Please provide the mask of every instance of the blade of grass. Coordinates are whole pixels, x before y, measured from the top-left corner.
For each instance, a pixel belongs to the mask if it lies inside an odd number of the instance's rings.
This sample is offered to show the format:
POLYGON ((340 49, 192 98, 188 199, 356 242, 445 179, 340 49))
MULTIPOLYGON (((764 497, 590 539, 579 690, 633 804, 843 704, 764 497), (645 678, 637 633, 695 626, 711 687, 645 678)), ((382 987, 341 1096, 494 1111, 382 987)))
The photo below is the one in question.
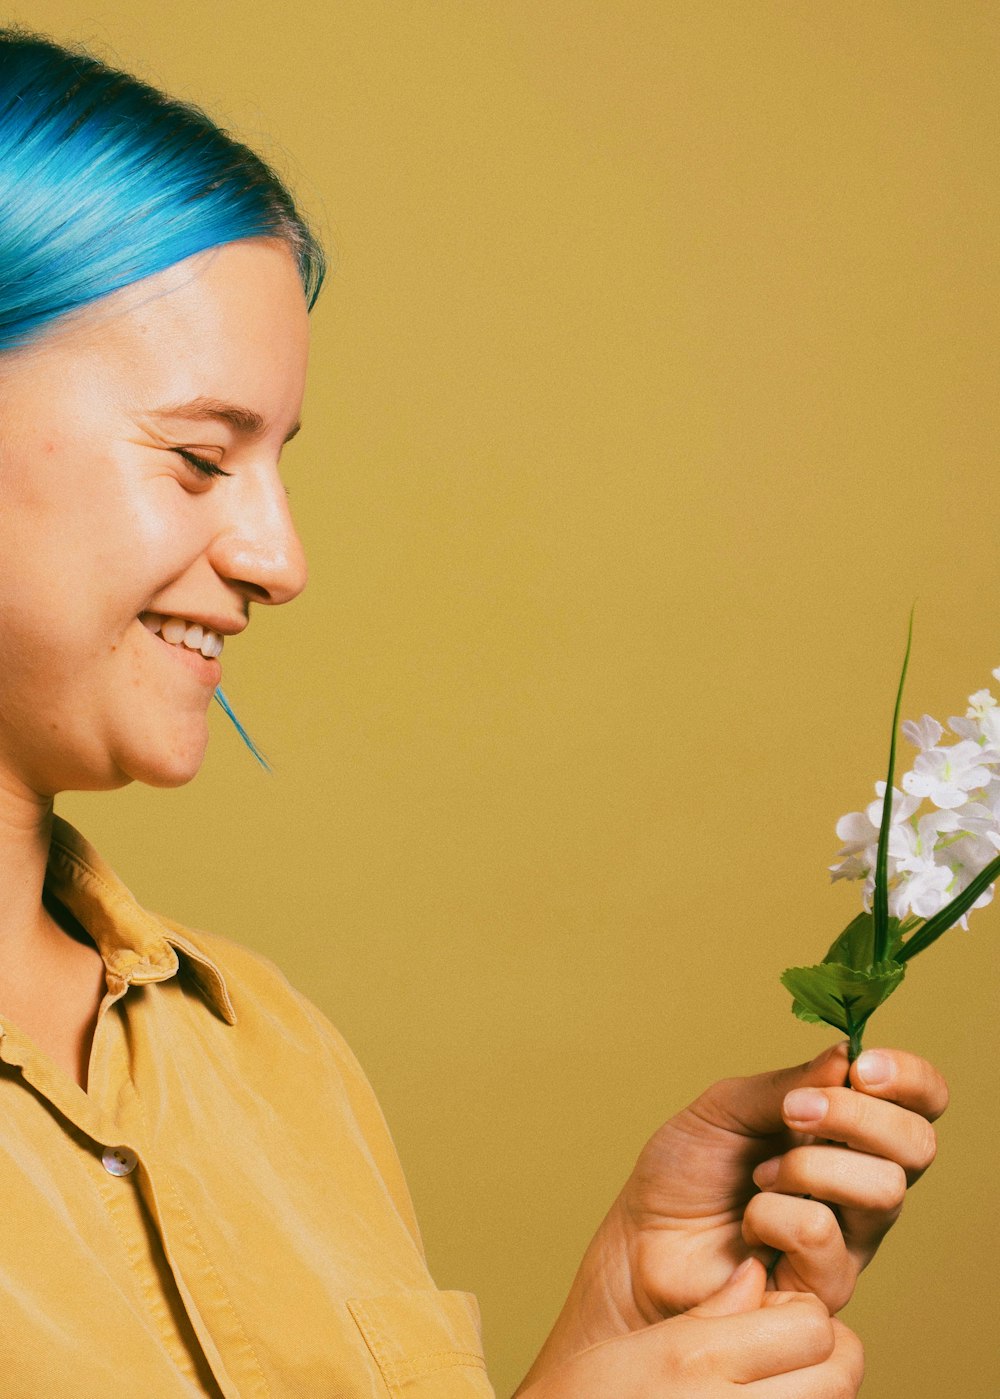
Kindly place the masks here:
POLYGON ((896 961, 904 962, 929 946, 958 921, 977 899, 1000 875, 1000 856, 993 861, 949 904, 926 922, 903 946, 896 955, 896 961))
POLYGON ((915 602, 910 613, 908 639, 896 698, 891 739, 888 774, 886 785, 878 845, 873 903, 874 925, 874 963, 885 961, 888 950, 888 889, 887 870, 888 848, 891 820, 897 733, 901 703, 912 643, 915 602))

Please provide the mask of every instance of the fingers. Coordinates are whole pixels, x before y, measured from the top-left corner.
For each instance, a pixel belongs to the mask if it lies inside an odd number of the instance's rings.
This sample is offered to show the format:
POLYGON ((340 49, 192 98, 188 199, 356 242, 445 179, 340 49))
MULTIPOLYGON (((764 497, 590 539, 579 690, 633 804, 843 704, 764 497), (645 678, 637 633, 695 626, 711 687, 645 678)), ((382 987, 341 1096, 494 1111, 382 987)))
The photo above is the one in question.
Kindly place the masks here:
POLYGON ((761 1262, 754 1258, 749 1258, 737 1267, 720 1289, 690 1311, 686 1315, 708 1317, 733 1315, 756 1310, 761 1306, 764 1299, 767 1282, 766 1270, 761 1262))
MULTIPOLYGON (((786 1377, 792 1387, 774 1392, 784 1399, 839 1399, 842 1391, 829 1389, 830 1363, 837 1355, 839 1330, 816 1297, 782 1293, 768 1293, 760 1309, 735 1315, 698 1315, 687 1313, 593 1345, 543 1374, 522 1393, 525 1399, 649 1399, 655 1394, 680 1399, 712 1399, 748 1386, 750 1396, 758 1396, 757 1382, 786 1377)), ((745 1276, 752 1276, 760 1266, 756 1264, 745 1276)), ((765 1399, 771 1399, 771 1391, 760 1391, 765 1399)))
POLYGON ((795 1131, 842 1144, 856 1150, 893 1161, 903 1168, 910 1183, 916 1180, 931 1163, 936 1153, 936 1134, 925 1117, 894 1102, 882 1100, 851 1088, 796 1089, 785 1098, 783 1106, 785 1122, 795 1131))
POLYGON ((742 1228, 744 1241, 750 1248, 763 1247, 778 1250, 781 1255, 774 1273, 774 1281, 779 1289, 814 1292, 830 1313, 840 1310, 852 1296, 860 1266, 849 1253, 838 1219, 829 1207, 820 1202, 784 1195, 762 1193, 749 1202, 744 1215, 742 1228))
POLYGON ((905 1170, 895 1161, 830 1144, 795 1147, 783 1155, 762 1163, 754 1171, 753 1180, 760 1190, 789 1195, 808 1195, 831 1204, 895 1219, 901 1210, 907 1186, 905 1170))
POLYGON ((949 1100, 946 1081, 927 1061, 899 1050, 866 1050, 852 1066, 848 1064, 847 1044, 840 1040, 807 1064, 745 1078, 732 1078, 715 1083, 696 1103, 698 1116, 724 1128, 749 1137, 771 1136, 786 1129, 844 1142, 855 1148, 896 1161, 906 1169, 911 1184, 933 1160, 936 1140, 926 1125, 943 1113, 949 1100), (892 1112, 864 1115, 864 1109, 846 1105, 853 1099, 876 1103, 909 1115, 900 1118, 892 1112), (860 1091, 845 1098, 848 1082, 860 1091), (836 1111, 826 1112, 836 1098, 836 1111), (790 1111, 788 1099, 796 1095, 790 1111))
POLYGON ((864 1375, 864 1352, 860 1341, 855 1334, 834 1318, 831 1323, 833 1329, 834 1347, 829 1357, 814 1367, 800 1372, 762 1379, 746 1389, 747 1399, 854 1399, 860 1389, 864 1375))
POLYGON ((803 1294, 771 1293, 769 1305, 758 1311, 723 1317, 698 1317, 689 1313, 658 1325, 673 1328, 672 1339, 679 1364, 694 1386, 699 1379, 708 1377, 746 1385, 760 1379, 789 1373, 825 1362, 834 1350, 833 1322, 819 1298, 803 1294))
POLYGON ((902 1051, 872 1049, 864 1051, 850 1068, 850 1081, 855 1087, 869 1095, 897 1103, 931 1121, 936 1120, 947 1108, 949 1099, 948 1088, 944 1078, 927 1061, 902 1051))

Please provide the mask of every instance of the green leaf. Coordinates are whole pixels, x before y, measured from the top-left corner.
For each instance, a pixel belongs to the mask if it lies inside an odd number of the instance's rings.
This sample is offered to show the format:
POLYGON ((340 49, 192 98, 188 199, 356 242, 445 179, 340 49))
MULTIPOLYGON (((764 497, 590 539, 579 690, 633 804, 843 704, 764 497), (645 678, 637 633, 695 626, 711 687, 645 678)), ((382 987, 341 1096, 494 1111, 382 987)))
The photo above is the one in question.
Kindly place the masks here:
MULTIPOLYGON (((870 971, 876 963, 874 948, 875 931, 873 913, 863 911, 847 926, 834 942, 823 959, 823 963, 839 963, 859 971, 870 971)), ((898 960, 898 952, 902 944, 901 924, 897 918, 888 918, 888 955, 884 960, 898 960)))
POLYGON ((782 984, 794 995, 793 1011, 799 1018, 813 1023, 824 1022, 846 1034, 853 1035, 900 984, 905 974, 905 967, 895 962, 884 962, 867 971, 837 963, 825 962, 815 966, 790 968, 781 975, 782 984))
POLYGON ((908 940, 896 954, 897 960, 904 962, 930 945, 956 922, 1000 875, 1000 856, 982 870, 959 895, 935 915, 927 920, 908 940))
POLYGON ((889 836, 891 821, 897 731, 902 697, 912 643, 914 605, 911 610, 907 645, 897 692, 891 736, 889 764, 878 842, 873 903, 875 936, 873 962, 882 962, 889 954, 888 882, 887 865, 889 836))

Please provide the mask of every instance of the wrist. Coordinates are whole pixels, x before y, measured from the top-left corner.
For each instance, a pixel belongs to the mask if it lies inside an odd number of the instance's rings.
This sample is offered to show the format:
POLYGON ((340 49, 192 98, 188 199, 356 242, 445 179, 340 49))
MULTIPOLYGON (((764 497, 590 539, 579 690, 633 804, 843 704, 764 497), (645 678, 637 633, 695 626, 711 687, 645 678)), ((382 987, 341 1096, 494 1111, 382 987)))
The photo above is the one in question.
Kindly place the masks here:
POLYGON ((637 1316, 632 1291, 628 1232, 620 1202, 616 1201, 587 1248, 558 1317, 531 1368, 515 1393, 514 1399, 525 1399, 528 1388, 542 1379, 550 1371, 591 1346, 628 1333, 644 1323, 637 1316))

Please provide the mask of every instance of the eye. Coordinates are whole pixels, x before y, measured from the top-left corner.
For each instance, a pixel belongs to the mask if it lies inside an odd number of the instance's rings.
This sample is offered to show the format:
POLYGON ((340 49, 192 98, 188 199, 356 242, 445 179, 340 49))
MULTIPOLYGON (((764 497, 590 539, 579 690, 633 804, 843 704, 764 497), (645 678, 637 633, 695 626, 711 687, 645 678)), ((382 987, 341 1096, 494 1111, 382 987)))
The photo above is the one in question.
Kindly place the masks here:
POLYGON ((223 476, 230 476, 233 474, 224 470, 215 463, 199 456, 186 449, 176 448, 174 452, 194 469, 206 477, 223 476))

